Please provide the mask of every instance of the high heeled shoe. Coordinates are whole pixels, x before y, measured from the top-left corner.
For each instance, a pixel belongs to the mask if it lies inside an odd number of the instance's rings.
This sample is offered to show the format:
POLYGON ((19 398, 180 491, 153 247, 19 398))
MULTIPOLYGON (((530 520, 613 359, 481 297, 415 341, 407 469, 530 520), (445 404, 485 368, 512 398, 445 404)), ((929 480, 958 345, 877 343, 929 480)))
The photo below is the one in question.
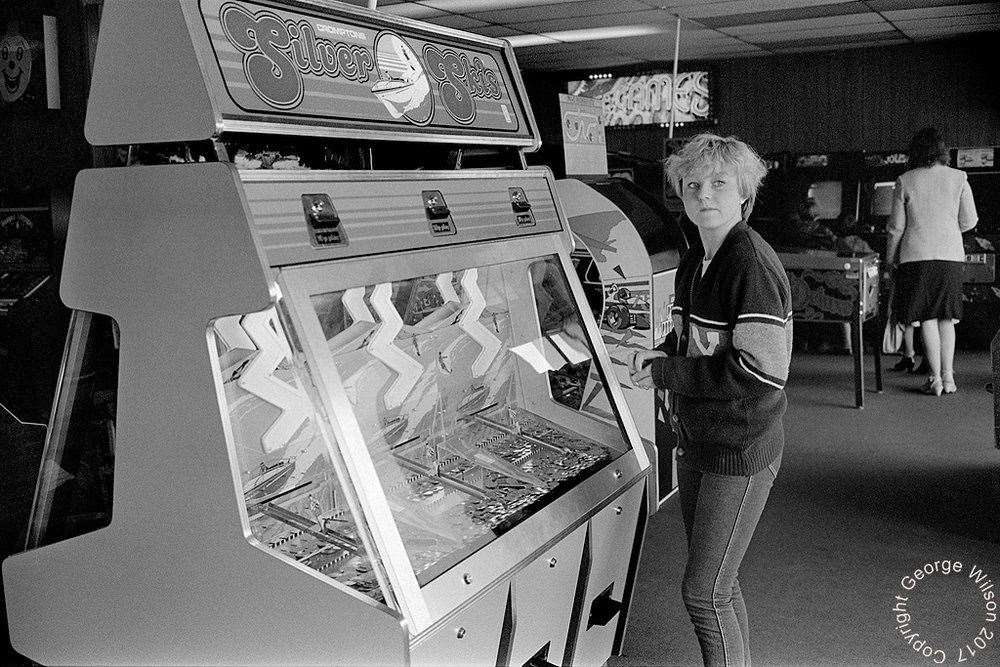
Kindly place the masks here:
POLYGON ((891 367, 891 371, 904 371, 908 372, 913 370, 915 366, 914 357, 903 355, 897 363, 891 367))
POLYGON ((953 394, 957 392, 957 386, 953 378, 943 373, 942 376, 942 380, 943 394, 953 394))
POLYGON ((922 393, 935 396, 941 396, 944 388, 940 377, 931 377, 926 378, 927 379, 920 389, 922 393))

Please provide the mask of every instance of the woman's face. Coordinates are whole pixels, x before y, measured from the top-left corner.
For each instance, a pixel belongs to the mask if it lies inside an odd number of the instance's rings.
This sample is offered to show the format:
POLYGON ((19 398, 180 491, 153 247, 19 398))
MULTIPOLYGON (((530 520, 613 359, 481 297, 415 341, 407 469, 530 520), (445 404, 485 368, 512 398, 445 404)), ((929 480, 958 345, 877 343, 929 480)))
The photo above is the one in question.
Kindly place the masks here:
POLYGON ((735 172, 730 169, 718 170, 714 167, 692 173, 682 181, 682 199, 687 215, 698 228, 707 230, 724 228, 733 224, 741 219, 743 198, 739 191, 738 182, 735 172))

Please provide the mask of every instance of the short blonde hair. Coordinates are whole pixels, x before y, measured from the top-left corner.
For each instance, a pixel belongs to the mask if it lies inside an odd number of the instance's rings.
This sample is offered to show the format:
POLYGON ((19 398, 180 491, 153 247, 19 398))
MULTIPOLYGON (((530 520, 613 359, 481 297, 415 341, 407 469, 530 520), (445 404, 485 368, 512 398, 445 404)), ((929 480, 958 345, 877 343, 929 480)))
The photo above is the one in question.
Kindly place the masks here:
POLYGON ((693 174, 708 169, 723 171, 730 169, 734 171, 737 178, 737 184, 740 194, 747 199, 742 208, 742 219, 747 220, 753 207, 758 189, 768 170, 760 157, 750 146, 734 137, 722 137, 709 133, 702 133, 689 140, 681 149, 670 156, 666 162, 667 176, 678 196, 682 196, 683 180, 693 174))

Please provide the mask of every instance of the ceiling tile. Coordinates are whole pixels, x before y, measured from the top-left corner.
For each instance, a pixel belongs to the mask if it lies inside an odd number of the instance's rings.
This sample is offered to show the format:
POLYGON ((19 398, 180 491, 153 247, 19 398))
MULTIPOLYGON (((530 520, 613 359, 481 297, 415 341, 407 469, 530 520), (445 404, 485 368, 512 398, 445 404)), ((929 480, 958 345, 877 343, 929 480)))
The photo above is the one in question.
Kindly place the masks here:
MULTIPOLYGON (((872 10, 881 12, 913 9, 915 4, 924 8, 933 7, 944 7, 969 4, 969 0, 867 0, 872 10)), ((982 2, 977 2, 973 4, 994 4, 985 0, 982 2)))
POLYGON ((779 54, 806 53, 807 52, 833 52, 851 49, 872 48, 911 43, 910 39, 899 38, 897 39, 891 39, 872 41, 858 41, 834 46, 819 44, 801 47, 796 47, 788 49, 775 49, 770 53, 779 54))
POLYGON ((847 25, 875 26, 880 25, 885 26, 890 25, 876 13, 867 13, 848 16, 825 17, 800 20, 730 27, 721 30, 727 34, 743 37, 751 37, 764 34, 797 33, 809 31, 819 31, 833 29, 847 25))
POLYGON ((893 21, 913 19, 936 18, 950 16, 989 14, 1000 16, 1000 3, 996 2, 983 2, 985 3, 963 4, 946 6, 926 7, 887 11, 883 12, 884 16, 889 20, 893 21))
POLYGON ((649 10, 649 6, 637 0, 580 0, 573 2, 544 2, 544 0, 535 0, 535 6, 525 7, 515 7, 478 12, 463 12, 494 24, 513 24, 559 18, 628 13, 649 10))
POLYGON ((448 14, 441 16, 428 19, 428 22, 438 25, 465 30, 471 30, 489 25, 488 23, 468 16, 453 14, 448 14))
POLYGON ((689 9, 674 9, 678 14, 696 20, 707 27, 727 27, 731 26, 773 22, 870 12, 871 10, 864 2, 857 0, 846 2, 819 2, 815 0, 800 0, 793 2, 773 2, 769 3, 737 2, 715 3, 693 7, 689 9))
POLYGON ((524 32, 510 26, 488 24, 478 28, 472 29, 472 32, 486 36, 499 38, 525 34, 524 32))
POLYGON ((774 51, 801 50, 813 50, 813 47, 831 49, 862 43, 883 43, 889 41, 898 41, 902 39, 901 35, 894 30, 875 34, 868 32, 857 34, 846 34, 835 36, 827 36, 808 39, 789 39, 757 43, 763 48, 774 51))
POLYGON ((516 27, 526 32, 539 33, 555 31, 581 29, 595 27, 595 22, 599 22, 600 26, 646 24, 661 25, 673 27, 676 18, 668 13, 658 10, 647 10, 645 11, 615 13, 598 17, 584 16, 560 17, 513 24, 516 27))
POLYGON ((1000 23, 997 24, 977 26, 969 28, 954 29, 944 28, 933 28, 927 29, 915 28, 904 31, 908 36, 914 40, 923 41, 934 39, 939 39, 952 38, 957 36, 975 33, 992 32, 996 32, 1000 33, 1000 23))
POLYGON ((895 22, 896 27, 905 32, 914 29, 921 30, 942 28, 943 29, 953 29, 960 31, 966 28, 995 25, 1000 24, 1000 15, 992 14, 985 14, 977 16, 946 17, 904 20, 895 22))
POLYGON ((418 2, 403 2, 383 7, 381 3, 377 4, 377 9, 393 15, 423 20, 430 18, 444 15, 448 12, 433 8, 418 2))

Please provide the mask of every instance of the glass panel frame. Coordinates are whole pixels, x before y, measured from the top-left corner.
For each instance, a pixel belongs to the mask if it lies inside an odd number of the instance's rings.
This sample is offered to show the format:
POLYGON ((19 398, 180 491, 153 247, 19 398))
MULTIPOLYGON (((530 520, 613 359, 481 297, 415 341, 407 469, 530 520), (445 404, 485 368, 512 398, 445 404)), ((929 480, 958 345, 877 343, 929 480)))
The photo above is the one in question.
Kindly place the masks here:
MULTIPOLYGON (((402 611, 417 633, 433 622, 390 505, 342 378, 329 348, 313 302, 314 297, 367 285, 377 285, 429 275, 460 272, 466 269, 517 261, 542 259, 550 255, 557 256, 559 265, 568 282, 575 308, 582 314, 582 325, 594 351, 601 377, 608 377, 610 362, 569 258, 565 238, 555 235, 411 253, 402 262, 399 255, 377 256, 282 269, 276 277, 295 331, 303 338, 302 347, 313 370, 313 378, 345 462, 402 611)), ((611 395, 617 423, 613 427, 624 441, 623 453, 608 461, 607 466, 631 453, 641 469, 649 468, 649 462, 630 414, 617 408, 625 403, 618 383, 604 384, 611 395)), ((568 420, 582 436, 598 441, 610 424, 551 401, 554 410, 564 410, 568 420)), ((537 319, 536 312, 527 315, 537 319)))

